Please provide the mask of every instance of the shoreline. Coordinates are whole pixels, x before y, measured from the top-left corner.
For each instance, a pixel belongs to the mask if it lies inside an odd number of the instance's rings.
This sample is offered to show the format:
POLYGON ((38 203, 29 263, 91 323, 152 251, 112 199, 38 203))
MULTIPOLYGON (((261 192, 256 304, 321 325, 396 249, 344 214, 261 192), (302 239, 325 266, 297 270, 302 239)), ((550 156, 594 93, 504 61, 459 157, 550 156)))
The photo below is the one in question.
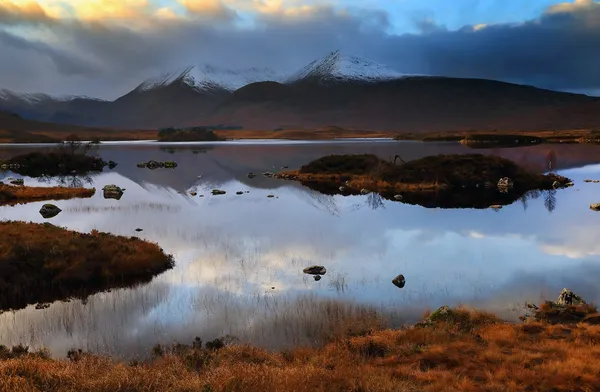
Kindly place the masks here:
MULTIPOLYGON (((282 350, 270 350, 239 342, 235 337, 227 336, 204 342, 200 336, 187 343, 178 342, 148 347, 148 357, 127 360, 72 348, 65 358, 52 358, 46 350, 30 352, 26 346, 0 347, 0 378, 15 391, 24 386, 49 392, 68 390, 105 391, 119 390, 138 391, 203 391, 332 392, 363 391, 367 392, 526 391, 587 391, 600 389, 600 365, 590 359, 600 355, 598 317, 592 305, 586 320, 555 322, 541 318, 517 323, 503 321, 493 314, 472 308, 443 306, 432 312, 427 312, 418 323, 394 330, 378 324, 378 314, 364 313, 357 319, 341 320, 327 342, 317 347, 296 346, 282 350)), ((564 311, 576 311, 580 306, 573 303, 559 303, 564 291, 580 298, 565 288, 557 301, 540 305, 564 311)))

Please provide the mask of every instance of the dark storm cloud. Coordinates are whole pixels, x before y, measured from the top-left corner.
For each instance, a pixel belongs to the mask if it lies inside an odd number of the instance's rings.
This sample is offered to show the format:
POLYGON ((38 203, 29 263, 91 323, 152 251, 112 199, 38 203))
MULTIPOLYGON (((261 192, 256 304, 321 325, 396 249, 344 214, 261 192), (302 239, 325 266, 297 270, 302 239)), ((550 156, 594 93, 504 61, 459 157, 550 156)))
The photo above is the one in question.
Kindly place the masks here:
MULTIPOLYGON (((483 77, 525 83, 555 89, 589 91, 600 88, 600 4, 581 0, 575 5, 543 14, 539 19, 516 25, 495 25, 477 29, 468 26, 456 31, 450 31, 430 20, 418 22, 421 34, 390 35, 391 22, 384 11, 354 9, 341 11, 328 7, 317 7, 299 15, 265 14, 258 17, 253 27, 236 27, 237 18, 212 24, 195 18, 169 20, 157 19, 152 22, 152 28, 136 29, 110 24, 64 21, 52 25, 53 45, 43 44, 3 33, 0 37, 0 53, 11 53, 0 63, 0 86, 22 91, 38 91, 43 85, 49 93, 80 93, 111 98, 124 93, 145 78, 168 69, 206 62, 232 68, 263 66, 290 72, 335 49, 385 63, 402 72, 468 77, 483 77), (32 61, 45 65, 50 59, 56 68, 31 65, 32 61)), ((32 24, 39 19, 21 18, 21 24, 32 24)), ((0 29, 4 20, 0 12, 0 29)))

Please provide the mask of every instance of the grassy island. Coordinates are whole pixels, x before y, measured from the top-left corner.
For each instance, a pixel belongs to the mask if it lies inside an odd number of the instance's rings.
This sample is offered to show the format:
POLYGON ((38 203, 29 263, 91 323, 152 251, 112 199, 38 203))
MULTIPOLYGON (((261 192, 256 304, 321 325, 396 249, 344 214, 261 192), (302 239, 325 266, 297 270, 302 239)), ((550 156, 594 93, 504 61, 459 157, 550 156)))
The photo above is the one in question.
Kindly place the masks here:
POLYGON ((277 177, 285 179, 296 180, 309 187, 331 194, 364 194, 376 192, 389 199, 401 200, 409 203, 437 207, 480 207, 485 208, 493 204, 509 204, 529 190, 549 190, 570 185, 570 179, 554 174, 544 175, 530 172, 520 167, 512 161, 501 157, 478 154, 464 154, 431 156, 405 163, 398 155, 392 160, 388 161, 371 154, 361 155, 332 155, 320 158, 305 165, 298 170, 279 173, 277 177), (510 179, 507 188, 499 187, 499 181, 504 178, 510 179))
POLYGON ((83 297, 105 289, 128 286, 133 284, 151 281, 152 277, 172 267, 174 262, 171 256, 165 254, 158 245, 141 240, 136 237, 124 237, 93 231, 89 234, 79 233, 48 224, 39 224, 11 221, 0 222, 0 303, 0 310, 18 309, 34 303, 43 303, 75 297, 83 297))
POLYGON ((600 390, 600 364, 593 359, 600 357, 600 327, 589 323, 553 324, 541 321, 518 324, 507 323, 491 314, 470 309, 441 307, 416 325, 396 330, 376 328, 360 330, 336 338, 324 346, 313 348, 298 348, 274 352, 247 345, 226 345, 221 338, 204 344, 198 337, 190 345, 156 346, 152 349, 152 358, 127 363, 77 350, 70 351, 67 359, 51 359, 45 352, 29 353, 26 347, 0 348, 0 386, 8 390, 79 391, 93 392, 126 391, 288 392, 348 392, 446 392, 589 391, 600 390))
POLYGON ((0 205, 28 203, 36 201, 53 200, 61 200, 75 198, 89 198, 95 194, 95 188, 80 188, 58 187, 40 187, 18 186, 12 186, 4 184, 0 184, 0 205))
POLYGON ((158 130, 158 141, 165 142, 181 142, 204 141, 223 141, 225 139, 217 135, 211 128, 203 127, 194 127, 190 128, 166 128, 158 130))

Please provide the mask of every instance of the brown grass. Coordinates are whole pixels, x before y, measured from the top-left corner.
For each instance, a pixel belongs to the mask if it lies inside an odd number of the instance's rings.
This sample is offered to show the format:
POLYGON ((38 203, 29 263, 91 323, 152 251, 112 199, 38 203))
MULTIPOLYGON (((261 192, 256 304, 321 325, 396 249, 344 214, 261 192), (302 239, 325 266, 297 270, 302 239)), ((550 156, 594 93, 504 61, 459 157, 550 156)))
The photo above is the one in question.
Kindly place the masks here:
POLYGON ((503 131, 483 132, 475 130, 455 132, 433 132, 411 133, 399 133, 394 137, 399 140, 417 140, 430 142, 441 141, 459 141, 471 137, 492 138, 495 136, 502 138, 511 135, 525 137, 531 137, 543 139, 544 143, 596 143, 600 140, 600 135, 597 130, 587 129, 578 129, 574 130, 564 130, 558 131, 550 130, 528 131, 503 131))
POLYGON ((393 137, 397 134, 393 132, 386 132, 348 129, 337 127, 326 127, 315 129, 294 129, 272 130, 219 130, 214 132, 221 137, 231 139, 275 139, 298 140, 329 140, 339 138, 389 138, 393 137))
POLYGON ((173 267, 173 258, 165 254, 158 245, 143 241, 136 237, 122 237, 94 231, 90 234, 79 233, 48 224, 40 224, 6 221, 0 223, 0 303, 0 310, 17 309, 36 302, 47 302, 77 296, 84 297, 92 293, 114 287, 120 287, 150 280, 153 276, 173 267))
POLYGON ((199 348, 197 342, 189 346, 176 345, 171 348, 155 347, 154 358, 144 362, 119 363, 108 358, 73 351, 69 360, 50 360, 42 353, 27 355, 22 347, 16 347, 15 354, 4 350, 6 360, 0 361, 0 390, 63 392, 138 391, 200 391, 223 392, 244 391, 345 392, 349 391, 380 392, 427 391, 436 392, 582 391, 600 391, 600 327, 580 324, 574 325, 525 324, 517 325, 505 323, 488 314, 459 308, 452 313, 457 317, 425 327, 414 327, 402 330, 380 330, 336 340, 320 348, 298 348, 281 352, 271 352, 247 345, 233 345, 222 348, 211 343, 210 348, 199 348))
POLYGON ((406 183, 390 182, 376 179, 369 175, 339 174, 320 174, 302 173, 299 171, 285 171, 276 175, 280 178, 291 177, 301 182, 345 183, 348 188, 357 190, 366 189, 379 192, 425 192, 438 190, 446 188, 448 185, 434 182, 414 183, 406 183))
POLYGON ((61 200, 75 198, 89 198, 95 194, 95 188, 90 189, 86 188, 51 187, 10 186, 10 185, 0 184, 0 205, 25 203, 34 201, 53 200, 61 200))

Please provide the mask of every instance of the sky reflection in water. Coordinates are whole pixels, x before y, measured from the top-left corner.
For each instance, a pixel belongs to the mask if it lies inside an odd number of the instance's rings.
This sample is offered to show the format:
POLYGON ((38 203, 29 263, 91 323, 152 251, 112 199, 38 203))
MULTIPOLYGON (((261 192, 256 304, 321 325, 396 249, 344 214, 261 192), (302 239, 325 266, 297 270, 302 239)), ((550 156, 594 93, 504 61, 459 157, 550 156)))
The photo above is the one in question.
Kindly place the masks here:
MULTIPOLYGON (((43 310, 30 308, 0 315, 0 344, 22 343, 51 348, 56 355, 63 355, 71 346, 124 355, 141 353, 157 342, 189 341, 196 335, 209 339, 228 333, 270 347, 314 341, 326 322, 322 317, 329 299, 347 301, 351 305, 373 305, 389 314, 394 324, 412 321, 426 308, 464 303, 487 307, 510 319, 517 319, 524 301, 556 296, 561 287, 570 287, 592 301, 598 301, 600 238, 598 214, 588 209, 591 202, 598 202, 600 184, 582 182, 586 178, 600 178, 599 148, 556 146, 560 173, 574 179, 576 187, 520 201, 501 210, 430 209, 379 199, 375 196, 326 196, 292 182, 264 178, 247 179, 247 173, 298 166, 327 153, 375 152, 386 158, 399 152, 406 160, 438 153, 473 152, 459 145, 381 142, 206 146, 106 146, 98 153, 119 163, 116 169, 90 177, 97 190, 112 182, 127 189, 121 200, 104 199, 100 191, 90 199, 58 201, 62 213, 48 221, 85 233, 94 229, 127 236, 136 235, 158 244, 175 257, 177 266, 140 288, 116 290, 91 296, 87 301, 58 302, 43 310), (135 167, 136 162, 154 159, 178 161, 178 169, 152 171, 135 167), (324 264, 329 272, 318 283, 301 271, 310 264, 324 264), (406 286, 400 290, 390 282, 400 272, 406 277, 406 286), (211 196, 212 188, 226 189, 227 195, 211 196), (190 197, 190 189, 206 196, 190 197), (251 191, 237 196, 235 191, 251 191), (266 198, 271 192, 279 198, 266 198)), ((535 169, 544 170, 547 145, 534 148, 486 151, 505 155, 535 169)), ((0 218, 44 222, 39 213, 42 202, 13 207, 0 207, 0 218)), ((24 149, 0 149, 0 157, 20 153, 24 149)), ((40 181, 26 178, 26 184, 34 185, 40 181)))

